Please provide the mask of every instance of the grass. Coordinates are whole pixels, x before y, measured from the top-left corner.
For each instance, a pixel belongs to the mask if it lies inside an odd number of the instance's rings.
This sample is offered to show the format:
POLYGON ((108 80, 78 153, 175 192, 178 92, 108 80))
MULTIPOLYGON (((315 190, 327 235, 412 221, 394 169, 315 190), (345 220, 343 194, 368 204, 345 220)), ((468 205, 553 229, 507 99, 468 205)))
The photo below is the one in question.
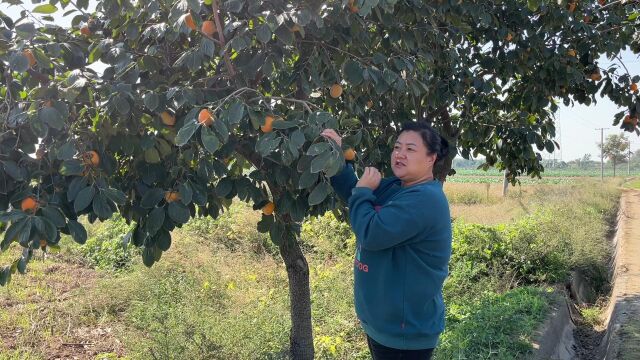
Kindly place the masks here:
POLYGON ((465 311, 458 319, 449 321, 448 329, 442 336, 440 344, 435 353, 435 359, 519 359, 531 353, 531 347, 532 335, 544 319, 549 305, 550 298, 544 289, 527 287, 522 287, 501 294, 493 293, 485 293, 477 300, 464 305, 465 311))
POLYGON ((625 187, 628 188, 640 190, 640 178, 635 178, 624 184, 625 187))
MULTIPOLYGON (((289 314, 287 275, 275 247, 255 227, 259 214, 244 204, 236 203, 218 219, 196 219, 174 233, 172 249, 150 269, 144 268, 137 255, 123 262, 123 256, 111 256, 127 227, 118 219, 89 227, 91 244, 87 249, 79 248, 63 238, 63 251, 56 255, 30 263, 28 276, 16 276, 8 287, 0 289, 0 358, 44 359, 54 355, 64 358, 78 355, 108 359, 284 359, 288 348, 289 314), (94 343, 84 351, 63 343, 94 343)), ((608 220, 616 210, 617 183, 582 182, 574 185, 540 185, 512 188, 507 199, 501 196, 501 187, 492 185, 446 183, 445 189, 452 203, 452 215, 458 232, 454 240, 458 245, 444 291, 447 304, 447 327, 435 355, 436 359, 468 358, 518 359, 531 351, 531 336, 543 320, 550 300, 547 283, 560 278, 568 267, 602 268, 606 262, 609 251, 604 240, 608 220), (522 255, 525 261, 515 260, 514 254, 522 255), (469 239, 464 248, 459 246, 465 237, 469 239), (482 241, 484 233, 495 235, 482 241), (540 262, 548 258, 559 262, 540 262)), ((354 314, 352 294, 352 257, 355 240, 348 226, 328 215, 304 223, 301 240, 310 268, 314 341, 317 359, 369 359, 363 333, 354 314)), ((19 249, 15 247, 0 255, 0 263, 5 263, 17 256, 19 249)), ((593 279, 602 274, 592 271, 593 279)))

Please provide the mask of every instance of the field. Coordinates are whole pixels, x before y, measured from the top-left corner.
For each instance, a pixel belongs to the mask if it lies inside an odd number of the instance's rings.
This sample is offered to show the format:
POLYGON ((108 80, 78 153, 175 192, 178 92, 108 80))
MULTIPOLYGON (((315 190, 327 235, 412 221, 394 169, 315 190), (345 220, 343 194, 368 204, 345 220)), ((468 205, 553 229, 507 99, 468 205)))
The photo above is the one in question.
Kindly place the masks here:
MULTIPOLYGON (((241 203, 236 203, 218 219, 199 219, 176 231, 171 250, 149 270, 142 265, 136 249, 122 247, 122 237, 130 228, 119 218, 89 226, 89 242, 81 247, 64 238, 61 252, 36 257, 25 276, 15 275, 10 285, 0 289, 0 359, 41 359, 75 357, 82 359, 280 359, 286 356, 289 324, 287 277, 282 261, 268 238, 254 229, 260 215, 241 203)), ((454 220, 454 253, 445 290, 447 306, 447 327, 434 358, 439 359, 520 359, 532 350, 531 341, 568 270, 582 268, 600 294, 605 294, 608 285, 606 277, 610 249, 605 239, 617 207, 620 180, 610 178, 605 182, 583 178, 565 182, 513 186, 505 199, 501 195, 501 184, 449 182, 445 185, 454 220)), ((348 226, 329 214, 304 223, 301 241, 310 266, 313 320, 316 354, 319 359, 366 359, 370 356, 353 310, 351 266, 355 240, 348 226)), ((0 255, 0 264, 7 263, 20 250, 15 247, 0 255)))
MULTIPOLYGON (((524 176, 519 177, 520 185, 527 185, 550 184, 556 185, 565 184, 572 184, 583 178, 600 178, 601 174, 600 169, 574 169, 570 168, 560 169, 553 169, 545 169, 541 179, 524 176)), ((495 169, 491 169, 487 171, 476 169, 456 169, 456 175, 449 177, 448 181, 452 183, 494 183, 498 184, 503 182, 503 173, 495 169)), ((626 177, 630 176, 635 177, 640 176, 640 169, 631 169, 628 176, 626 165, 623 164, 616 169, 616 177, 626 177)), ((603 173, 604 177, 613 179, 613 171, 608 163, 603 173)))

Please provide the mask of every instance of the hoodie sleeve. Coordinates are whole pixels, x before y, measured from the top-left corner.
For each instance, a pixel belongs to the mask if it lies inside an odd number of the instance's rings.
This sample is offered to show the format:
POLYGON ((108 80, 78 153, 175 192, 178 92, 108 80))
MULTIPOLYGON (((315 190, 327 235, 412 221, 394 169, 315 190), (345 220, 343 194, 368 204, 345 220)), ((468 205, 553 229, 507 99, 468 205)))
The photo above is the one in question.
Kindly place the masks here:
POLYGON ((342 200, 346 203, 348 203, 353 189, 358 181, 353 168, 351 164, 345 162, 345 165, 340 173, 334 176, 330 179, 331 184, 334 190, 342 200))
POLYGON ((410 191, 400 195, 377 210, 373 205, 376 198, 371 189, 363 187, 355 187, 349 201, 351 226, 359 242, 364 249, 375 251, 390 248, 401 244, 413 238, 427 227, 428 219, 421 219, 424 212, 420 211, 426 204, 420 200, 424 198, 420 192, 410 191))

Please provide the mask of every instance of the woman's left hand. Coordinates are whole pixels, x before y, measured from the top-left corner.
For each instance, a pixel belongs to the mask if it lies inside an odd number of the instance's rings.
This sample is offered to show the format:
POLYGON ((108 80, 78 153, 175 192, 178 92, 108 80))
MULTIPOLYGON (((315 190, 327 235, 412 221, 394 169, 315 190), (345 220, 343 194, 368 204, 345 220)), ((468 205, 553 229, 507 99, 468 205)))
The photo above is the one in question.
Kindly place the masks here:
POLYGON ((382 177, 380 171, 373 167, 366 167, 362 176, 358 182, 357 181, 356 187, 366 187, 375 190, 379 185, 382 177))

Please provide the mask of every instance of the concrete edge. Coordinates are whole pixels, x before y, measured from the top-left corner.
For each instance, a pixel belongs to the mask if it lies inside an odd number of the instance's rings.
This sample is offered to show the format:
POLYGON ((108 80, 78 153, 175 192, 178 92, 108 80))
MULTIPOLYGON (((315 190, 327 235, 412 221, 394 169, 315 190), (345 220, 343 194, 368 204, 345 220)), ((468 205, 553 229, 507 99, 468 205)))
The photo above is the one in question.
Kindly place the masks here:
POLYGON ((574 343, 573 332, 575 328, 572 318, 570 307, 570 303, 563 290, 557 290, 552 294, 553 298, 551 305, 551 310, 548 314, 546 319, 540 327, 532 344, 534 352, 530 359, 535 360, 569 360, 573 358, 575 354, 573 347, 574 343))

